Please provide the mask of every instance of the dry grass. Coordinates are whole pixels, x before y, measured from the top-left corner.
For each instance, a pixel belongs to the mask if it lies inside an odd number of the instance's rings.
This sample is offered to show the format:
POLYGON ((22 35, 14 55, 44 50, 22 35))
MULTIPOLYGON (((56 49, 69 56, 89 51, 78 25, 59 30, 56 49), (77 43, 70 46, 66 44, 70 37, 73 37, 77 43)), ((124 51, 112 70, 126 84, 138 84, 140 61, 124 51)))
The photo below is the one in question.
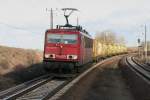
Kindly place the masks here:
POLYGON ((25 68, 33 64, 34 64, 38 63, 42 61, 41 56, 43 55, 41 55, 42 53, 37 52, 39 51, 31 50, 27 50, 18 48, 14 48, 8 47, 0 46, 0 74, 3 75, 9 72, 10 72, 14 71, 18 69, 25 68))
POLYGON ((8 47, 0 46, 0 90, 3 90, 11 87, 26 81, 28 81, 36 77, 38 77, 45 74, 46 73, 43 69, 42 62, 41 64, 42 58, 42 52, 40 52, 36 50, 30 50, 18 48, 14 48, 8 47))

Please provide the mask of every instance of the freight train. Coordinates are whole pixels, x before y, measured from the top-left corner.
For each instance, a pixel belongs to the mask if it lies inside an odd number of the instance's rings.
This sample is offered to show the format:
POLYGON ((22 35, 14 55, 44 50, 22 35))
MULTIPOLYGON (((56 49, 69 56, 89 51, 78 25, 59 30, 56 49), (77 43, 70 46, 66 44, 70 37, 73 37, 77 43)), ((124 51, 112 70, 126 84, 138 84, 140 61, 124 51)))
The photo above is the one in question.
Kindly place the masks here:
POLYGON ((59 69, 64 68, 68 68, 78 71, 79 66, 81 66, 85 64, 90 62, 97 61, 100 59, 105 57, 114 55, 125 52, 126 48, 127 47, 119 45, 113 44, 108 44, 102 43, 97 40, 92 38, 86 30, 85 30, 80 26, 73 26, 69 24, 68 19, 68 18, 75 9, 69 8, 64 8, 63 10, 66 12, 68 10, 72 12, 67 15, 64 12, 64 14, 67 23, 64 25, 56 25, 58 26, 54 29, 49 29, 45 32, 45 36, 44 51, 43 58, 44 68, 47 70, 59 69))
POLYGON ((93 61, 97 62, 98 61, 105 58, 120 54, 126 53, 127 51, 127 49, 125 45, 121 44, 112 43, 108 43, 102 42, 96 39, 93 39, 94 43, 93 41, 93 61))

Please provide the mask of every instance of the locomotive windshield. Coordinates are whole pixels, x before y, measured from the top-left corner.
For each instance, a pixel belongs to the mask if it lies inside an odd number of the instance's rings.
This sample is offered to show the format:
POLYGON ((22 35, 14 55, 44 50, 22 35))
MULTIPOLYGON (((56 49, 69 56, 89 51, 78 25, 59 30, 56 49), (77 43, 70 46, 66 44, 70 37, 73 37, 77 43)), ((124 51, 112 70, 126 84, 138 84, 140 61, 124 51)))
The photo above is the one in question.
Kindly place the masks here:
POLYGON ((77 42, 77 35, 75 34, 48 34, 47 39, 48 43, 58 43, 71 44, 76 44, 77 42))

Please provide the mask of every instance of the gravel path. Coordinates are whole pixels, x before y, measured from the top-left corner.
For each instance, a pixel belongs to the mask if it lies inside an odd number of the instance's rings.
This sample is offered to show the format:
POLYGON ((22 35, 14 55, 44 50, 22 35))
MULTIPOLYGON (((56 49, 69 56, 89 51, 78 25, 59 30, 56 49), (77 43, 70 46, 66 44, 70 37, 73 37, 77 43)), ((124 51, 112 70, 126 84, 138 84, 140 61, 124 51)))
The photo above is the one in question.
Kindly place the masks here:
POLYGON ((128 86, 125 84, 125 80, 122 75, 120 68, 118 66, 118 62, 120 58, 117 58, 110 62, 104 65, 104 64, 100 66, 83 79, 66 93, 60 100, 134 100, 128 86))

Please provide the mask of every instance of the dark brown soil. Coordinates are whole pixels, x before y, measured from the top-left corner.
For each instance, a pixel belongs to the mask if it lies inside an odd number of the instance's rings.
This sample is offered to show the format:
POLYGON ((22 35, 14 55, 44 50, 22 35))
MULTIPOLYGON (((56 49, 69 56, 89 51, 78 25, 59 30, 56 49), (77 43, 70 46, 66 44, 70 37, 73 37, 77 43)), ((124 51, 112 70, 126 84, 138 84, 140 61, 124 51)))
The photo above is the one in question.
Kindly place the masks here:
POLYGON ((62 97, 60 100, 134 100, 128 86, 127 86, 123 77, 120 69, 118 66, 118 62, 120 58, 118 58, 106 64, 104 64, 100 66, 93 71, 87 76, 85 77, 72 88, 63 96, 62 97))

